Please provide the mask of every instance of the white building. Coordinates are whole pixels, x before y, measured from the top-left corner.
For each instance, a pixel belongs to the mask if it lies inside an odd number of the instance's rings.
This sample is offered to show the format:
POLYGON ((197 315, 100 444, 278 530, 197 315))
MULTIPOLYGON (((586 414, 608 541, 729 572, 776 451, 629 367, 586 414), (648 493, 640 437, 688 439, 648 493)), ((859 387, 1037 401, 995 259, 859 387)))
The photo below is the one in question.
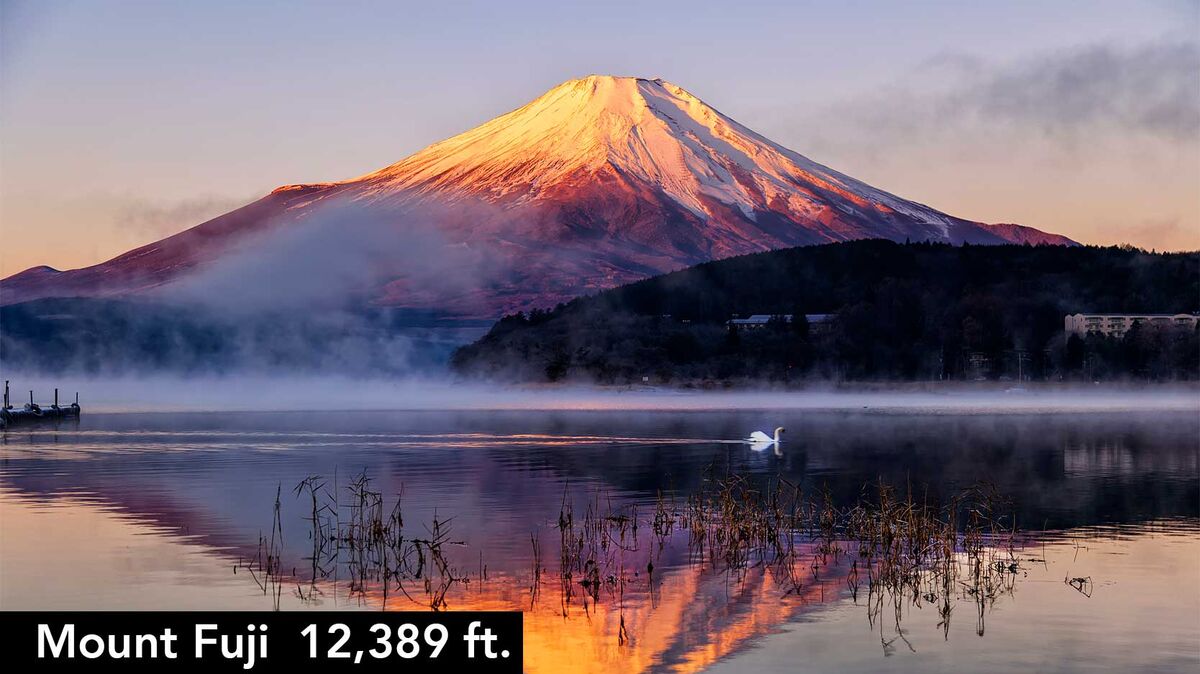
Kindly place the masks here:
POLYGON ((1168 327, 1191 330, 1196 328, 1200 316, 1192 314, 1083 314, 1066 315, 1065 320, 1065 330, 1068 335, 1085 336, 1089 334, 1098 334, 1116 337, 1121 337, 1136 324, 1156 328, 1168 327))
MULTIPOLYGON (((758 329, 766 327, 772 319, 782 320, 786 323, 791 323, 793 315, 789 314, 757 314, 742 318, 734 318, 727 321, 727 325, 737 327, 741 329, 758 329)), ((829 328, 837 314, 806 314, 805 317, 811 330, 819 331, 829 328)))

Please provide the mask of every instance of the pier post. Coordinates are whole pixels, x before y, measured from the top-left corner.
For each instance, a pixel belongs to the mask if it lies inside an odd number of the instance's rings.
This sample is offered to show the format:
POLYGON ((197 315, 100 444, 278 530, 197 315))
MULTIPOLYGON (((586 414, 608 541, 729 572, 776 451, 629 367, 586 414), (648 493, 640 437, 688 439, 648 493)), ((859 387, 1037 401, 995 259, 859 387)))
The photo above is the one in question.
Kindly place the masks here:
POLYGON ((58 389, 57 386, 54 390, 54 401, 53 405, 56 409, 58 406, 58 389))
POLYGON ((5 385, 3 397, 3 409, 10 409, 9 398, 9 380, 5 380, 5 385))

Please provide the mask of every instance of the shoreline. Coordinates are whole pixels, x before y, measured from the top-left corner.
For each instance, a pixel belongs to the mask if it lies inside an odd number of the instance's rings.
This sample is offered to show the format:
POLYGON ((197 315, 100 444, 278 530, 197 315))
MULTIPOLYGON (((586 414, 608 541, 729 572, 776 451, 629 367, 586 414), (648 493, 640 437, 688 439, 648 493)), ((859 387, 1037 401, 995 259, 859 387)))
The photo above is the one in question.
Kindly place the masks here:
POLYGON ((884 414, 1056 414, 1134 412, 1200 412, 1200 384, 1113 385, 1040 383, 1017 386, 1004 382, 933 382, 844 384, 802 388, 736 388, 709 390, 639 386, 583 386, 567 384, 492 385, 435 379, 357 380, 344 377, 274 377, 258 376, 195 378, 156 377, 103 379, 23 377, 8 374, 17 390, 33 388, 39 397, 56 386, 66 391, 79 391, 85 415, 123 413, 236 412, 467 411, 646 411, 787 410, 884 414))

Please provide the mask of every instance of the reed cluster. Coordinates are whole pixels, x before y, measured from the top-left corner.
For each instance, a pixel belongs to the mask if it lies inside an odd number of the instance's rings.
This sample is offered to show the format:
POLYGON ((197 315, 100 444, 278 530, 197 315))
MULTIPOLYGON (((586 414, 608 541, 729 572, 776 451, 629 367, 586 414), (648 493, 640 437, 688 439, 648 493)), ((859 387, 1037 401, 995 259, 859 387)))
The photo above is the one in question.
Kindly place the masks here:
MULTIPOLYGON (((655 574, 667 550, 684 545, 686 563, 740 582, 751 572, 767 574, 783 600, 836 579, 855 602, 864 604, 886 651, 905 636, 899 625, 906 611, 934 605, 947 639, 954 605, 966 599, 976 607, 976 632, 983 635, 985 610, 999 597, 1011 593, 1022 571, 1018 551, 1024 543, 1004 499, 989 485, 973 485, 936 504, 924 493, 918 497, 910 486, 900 489, 880 481, 865 485, 854 503, 839 505, 827 488, 806 489, 783 478, 757 479, 711 465, 700 485, 681 498, 660 490, 651 509, 595 488, 582 495, 565 486, 557 518, 550 520, 557 533, 556 569, 548 567, 542 530, 530 533, 529 608, 544 601, 543 584, 554 577, 560 609, 565 617, 576 605, 588 614, 597 603, 610 600, 623 608, 626 591, 647 592, 652 603, 661 584, 655 574), (894 625, 894 636, 886 639, 883 624, 894 625)), ((453 518, 434 517, 416 529, 405 525, 402 489, 387 508, 384 496, 365 474, 358 474, 339 490, 319 476, 308 476, 291 491, 306 502, 309 545, 307 574, 283 574, 279 489, 276 495, 272 531, 261 536, 257 555, 246 565, 266 592, 293 583, 295 595, 305 602, 319 602, 323 583, 347 575, 350 594, 366 598, 368 590, 386 600, 397 593, 432 610, 446 609, 452 588, 470 584, 472 575, 451 563, 450 548, 466 544, 452 535, 453 518)), ((486 580, 485 550, 480 550, 477 582, 486 580)), ((622 616, 621 643, 628 638, 622 616)))

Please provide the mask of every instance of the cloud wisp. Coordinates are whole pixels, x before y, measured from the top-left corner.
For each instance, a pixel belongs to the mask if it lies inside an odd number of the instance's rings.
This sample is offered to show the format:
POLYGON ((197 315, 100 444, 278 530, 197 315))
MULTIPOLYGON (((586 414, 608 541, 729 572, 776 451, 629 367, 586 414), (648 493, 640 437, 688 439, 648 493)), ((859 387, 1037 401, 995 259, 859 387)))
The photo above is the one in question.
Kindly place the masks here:
POLYGON ((1200 247, 1200 206, 1195 187, 1200 180, 1200 40, 1169 38, 1139 45, 1094 44, 1047 52, 1007 63, 957 51, 928 59, 891 84, 796 114, 791 123, 793 142, 811 156, 878 185, 961 216, 995 222, 1017 222, 1054 231, 1091 243, 1122 243, 1176 250, 1200 247), (1140 223, 1177 223, 1171 226, 1142 227, 1140 223), (1114 240, 1130 234, 1146 238, 1114 240))
POLYGON ((1166 42, 1130 48, 1099 44, 1045 54, 1009 64, 996 64, 967 54, 948 53, 926 60, 901 83, 837 103, 819 113, 823 118, 844 120, 856 128, 859 133, 845 137, 861 142, 918 143, 960 133, 991 135, 1005 127, 1025 133, 1038 131, 1040 141, 1049 138, 1074 143, 1083 135, 1100 132, 1137 135, 1169 142, 1196 142, 1200 135, 1200 44, 1189 42, 1166 42))

